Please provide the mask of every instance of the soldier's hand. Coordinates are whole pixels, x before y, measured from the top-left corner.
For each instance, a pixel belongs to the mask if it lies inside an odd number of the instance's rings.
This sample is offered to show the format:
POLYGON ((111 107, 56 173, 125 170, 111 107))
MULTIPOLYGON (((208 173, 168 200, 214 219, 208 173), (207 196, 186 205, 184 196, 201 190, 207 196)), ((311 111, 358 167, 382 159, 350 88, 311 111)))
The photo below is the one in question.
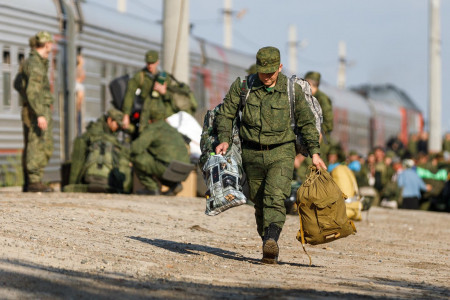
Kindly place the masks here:
POLYGON ((317 169, 321 169, 322 168, 326 170, 327 170, 327 168, 325 164, 321 158, 319 154, 315 153, 317 154, 313 154, 312 159, 312 161, 314 165, 317 169))
POLYGON ((229 146, 230 145, 226 142, 222 142, 224 143, 219 144, 216 148, 215 150, 216 154, 222 154, 222 155, 226 154, 227 150, 229 146))
POLYGON ((126 130, 127 129, 128 129, 130 122, 130 118, 128 114, 124 114, 122 122, 122 128, 126 130))
POLYGON ((37 119, 37 124, 40 129, 44 131, 47 130, 47 122, 45 118, 46 117, 40 116, 37 119))
POLYGON ((154 90, 158 92, 162 95, 165 95, 167 91, 167 83, 161 84, 159 82, 155 82, 154 86, 154 90))

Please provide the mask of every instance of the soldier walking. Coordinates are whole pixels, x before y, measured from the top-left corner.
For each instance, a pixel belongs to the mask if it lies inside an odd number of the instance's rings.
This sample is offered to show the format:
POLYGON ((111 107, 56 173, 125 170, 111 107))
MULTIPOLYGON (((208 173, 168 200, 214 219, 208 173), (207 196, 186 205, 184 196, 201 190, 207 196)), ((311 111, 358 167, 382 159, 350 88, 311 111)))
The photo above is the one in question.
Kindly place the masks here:
POLYGON ((48 66, 49 62, 48 58, 54 42, 51 34, 45 31, 38 32, 34 40, 35 44, 35 48, 31 50, 30 56, 24 63, 22 67, 22 73, 25 84, 24 86, 22 116, 24 139, 23 164, 25 179, 23 191, 28 192, 49 192, 54 190, 41 182, 44 170, 53 152, 53 145, 52 130, 53 126, 52 115, 52 107, 54 100, 50 90, 50 86, 48 76, 48 66))
MULTIPOLYGON (((286 218, 285 199, 291 194, 291 181, 293 176, 295 151, 295 135, 290 125, 290 104, 287 91, 288 78, 281 73, 282 67, 279 50, 274 47, 263 47, 256 54, 256 69, 257 75, 243 109, 240 133, 243 148, 242 157, 244 169, 248 178, 250 190, 250 198, 255 204, 255 215, 257 226, 257 230, 263 241, 263 263, 276 264, 278 260, 279 248, 277 242, 286 218)), ((314 165, 318 168, 327 168, 320 157, 319 140, 319 133, 315 126, 315 118, 306 101, 305 96, 300 86, 295 84, 295 114, 296 124, 306 142, 314 165)), ((241 84, 240 78, 237 78, 230 88, 223 101, 223 105, 217 115, 219 144, 216 148, 216 154, 225 154, 229 148, 232 130, 232 123, 237 114, 240 104, 241 84)))

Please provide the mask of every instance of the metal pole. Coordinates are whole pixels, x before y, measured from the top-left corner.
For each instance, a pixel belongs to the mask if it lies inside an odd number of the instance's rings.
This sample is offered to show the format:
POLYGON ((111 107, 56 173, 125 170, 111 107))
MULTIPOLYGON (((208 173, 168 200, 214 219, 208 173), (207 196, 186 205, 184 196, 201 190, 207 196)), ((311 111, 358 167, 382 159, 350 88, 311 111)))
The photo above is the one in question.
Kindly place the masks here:
POLYGON ((232 0, 224 0, 224 47, 230 49, 232 46, 232 12, 231 8, 232 6, 232 0))
POLYGON ((429 115, 428 119, 429 125, 429 141, 428 148, 430 152, 439 152, 442 150, 441 129, 442 104, 441 69, 442 68, 441 61, 441 45, 440 22, 440 0, 430 0, 430 17, 429 60, 429 115))
POLYGON ((64 37, 65 35, 64 64, 63 62, 65 84, 64 85, 64 134, 63 138, 64 144, 64 161, 69 161, 72 150, 73 141, 76 135, 76 120, 75 116, 76 112, 75 103, 76 59, 76 52, 75 37, 76 33, 75 24, 75 15, 71 5, 65 0, 61 1, 65 18, 64 37))
POLYGON ((338 45, 339 65, 337 83, 338 88, 345 88, 346 82, 346 44, 344 41, 340 41, 338 45))
POLYGON ((289 68, 292 73, 293 74, 297 74, 297 45, 298 47, 297 39, 296 26, 294 25, 290 25, 289 28, 289 68))
POLYGON ((163 40, 162 63, 162 68, 170 72, 179 80, 186 83, 189 83, 189 0, 164 0, 163 21, 163 40))

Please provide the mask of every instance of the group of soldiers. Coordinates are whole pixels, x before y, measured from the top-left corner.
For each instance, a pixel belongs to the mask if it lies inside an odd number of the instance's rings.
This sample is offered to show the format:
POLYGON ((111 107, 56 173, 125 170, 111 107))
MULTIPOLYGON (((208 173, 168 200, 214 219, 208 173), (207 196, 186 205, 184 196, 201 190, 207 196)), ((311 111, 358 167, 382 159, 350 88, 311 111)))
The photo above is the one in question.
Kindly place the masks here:
MULTIPOLYGON (((190 113, 196 112, 196 99, 190 96, 187 103, 175 102, 178 83, 172 76, 158 70, 159 56, 157 51, 151 50, 145 54, 146 66, 134 75, 129 81, 121 110, 114 108, 109 109, 105 115, 99 117, 97 121, 89 123, 84 133, 75 139, 71 158, 68 185, 64 186, 64 192, 106 192, 131 193, 133 188, 133 170, 144 187, 138 193, 153 195, 160 194, 162 184, 167 186, 166 195, 174 195, 183 189, 180 182, 191 169, 189 150, 184 137, 164 120, 181 109, 190 113), (139 119, 135 122, 129 121, 136 95, 143 101, 139 119), (117 137, 120 130, 124 131, 134 138, 130 143, 125 143, 117 137), (173 165, 178 173, 184 176, 174 176, 173 165)), ((52 192, 52 188, 42 182, 43 172, 53 152, 52 123, 52 107, 54 100, 51 92, 47 73, 48 69, 48 57, 53 45, 54 40, 49 32, 41 31, 30 39, 31 54, 21 66, 19 71, 22 88, 21 96, 23 108, 22 113, 24 132, 24 151, 23 158, 24 180, 23 192, 52 192)))

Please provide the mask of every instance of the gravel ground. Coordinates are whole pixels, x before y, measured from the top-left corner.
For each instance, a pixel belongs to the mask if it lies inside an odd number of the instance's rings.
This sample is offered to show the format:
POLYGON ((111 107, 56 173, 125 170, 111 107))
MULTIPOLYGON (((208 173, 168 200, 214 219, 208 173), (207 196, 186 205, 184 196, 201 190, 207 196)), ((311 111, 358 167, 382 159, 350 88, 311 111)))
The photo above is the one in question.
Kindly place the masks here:
POLYGON ((363 214, 364 220, 356 223, 358 234, 327 244, 307 247, 313 262, 313 267, 295 237, 299 224, 298 216, 289 215, 279 241, 281 262, 277 265, 261 265, 261 239, 257 236, 252 206, 244 205, 211 217, 204 215, 204 202, 202 198, 156 197, 128 195, 52 193, 48 194, 21 193, 16 189, 2 189, 0 193, 0 299, 105 299, 125 298, 136 299, 199 299, 222 298, 255 299, 321 299, 328 298, 363 299, 450 299, 450 214, 403 210, 389 210, 376 207, 363 214))

